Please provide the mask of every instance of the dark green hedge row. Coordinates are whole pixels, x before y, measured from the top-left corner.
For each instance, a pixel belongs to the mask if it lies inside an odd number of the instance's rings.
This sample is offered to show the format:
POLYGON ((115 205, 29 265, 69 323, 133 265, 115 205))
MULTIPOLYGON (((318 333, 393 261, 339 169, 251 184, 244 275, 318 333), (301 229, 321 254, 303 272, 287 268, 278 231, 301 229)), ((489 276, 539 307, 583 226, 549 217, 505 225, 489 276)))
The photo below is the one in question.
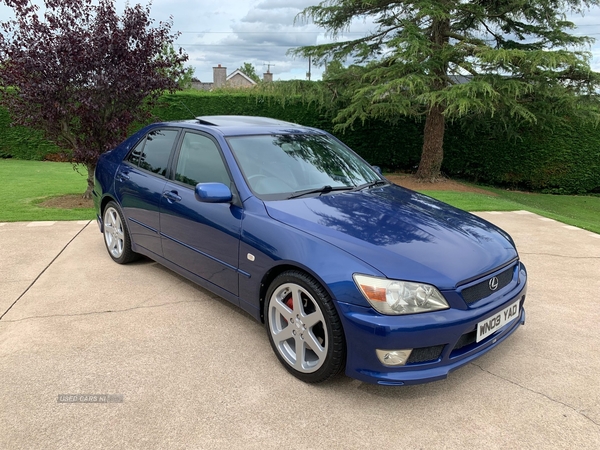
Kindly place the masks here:
POLYGON ((450 127, 446 136, 446 154, 443 169, 450 175, 496 185, 559 194, 579 194, 591 192, 600 192, 600 129, 580 124, 569 124, 555 127, 552 131, 531 127, 521 131, 516 139, 493 138, 483 135, 473 137, 465 136, 458 127, 450 127))
MULTIPOLYGON (((564 194, 575 194, 600 191, 600 129, 577 124, 559 126, 551 133, 533 127, 522 130, 518 137, 510 140, 505 138, 492 138, 484 133, 471 136, 464 133, 459 124, 448 125, 445 140, 445 156, 442 170, 448 175, 495 185, 564 194)), ((306 105, 299 100, 289 101, 283 106, 276 99, 258 99, 246 93, 181 93, 165 96, 165 106, 156 109, 156 115, 163 120, 177 120, 199 115, 238 114, 266 116, 324 129, 331 132, 333 127, 330 117, 326 116, 313 105, 306 105)), ((414 170, 419 163, 422 144, 423 124, 408 120, 401 120, 396 124, 392 125, 378 121, 356 124, 353 130, 335 134, 370 162, 387 170, 414 170)))
POLYGON ((43 138, 41 132, 27 128, 18 126, 11 126, 11 120, 9 114, 4 108, 0 108, 0 158, 14 158, 28 160, 43 160, 48 154, 59 153, 60 149, 43 138))
MULTIPOLYGON (((570 194, 600 191, 600 130, 578 124, 555 128, 552 133, 542 132, 534 127, 522 131, 517 139, 492 138, 484 133, 470 136, 461 131, 460 125, 455 124, 448 127, 445 139, 445 155, 443 168, 444 174, 501 186, 515 187, 554 193, 570 194)), ((163 102, 154 111, 157 120, 165 121, 187 119, 202 115, 232 114, 266 116, 332 131, 332 119, 314 105, 306 105, 299 99, 289 100, 284 106, 276 99, 258 98, 246 92, 188 92, 164 95, 163 102)), ((423 124, 408 120, 402 120, 393 125, 375 121, 355 125, 354 129, 336 135, 370 162, 387 170, 414 170, 418 164, 421 150, 423 124)), ((56 147, 42 140, 39 133, 16 127, 10 129, 8 115, 0 108, 0 157, 12 157, 22 159, 44 159, 46 154, 59 152, 56 147)))
MULTIPOLYGON (((197 116, 218 115, 245 115, 269 117, 322 129, 333 133, 332 119, 313 104, 308 106, 299 99, 288 100, 283 106, 278 99, 260 98, 244 93, 198 93, 180 92, 175 94, 164 96, 165 104, 155 109, 154 113, 158 119, 165 121, 187 119, 197 116)), ((363 125, 357 123, 354 129, 334 134, 370 162, 391 170, 409 168, 418 164, 422 143, 422 125, 406 120, 393 127, 382 122, 368 122, 363 125)))

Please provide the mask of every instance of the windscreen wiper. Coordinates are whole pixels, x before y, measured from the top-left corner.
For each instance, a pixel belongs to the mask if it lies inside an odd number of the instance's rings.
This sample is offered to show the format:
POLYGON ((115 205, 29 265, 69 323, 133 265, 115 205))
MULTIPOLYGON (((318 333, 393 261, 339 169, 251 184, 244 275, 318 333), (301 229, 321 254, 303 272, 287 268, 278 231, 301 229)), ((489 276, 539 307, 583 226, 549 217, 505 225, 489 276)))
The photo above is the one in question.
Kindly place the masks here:
POLYGON ((371 182, 360 185, 352 189, 355 191, 357 191, 361 190, 378 186, 388 185, 389 183, 388 181, 384 180, 376 180, 371 182))
POLYGON ((326 185, 320 188, 300 191, 296 191, 286 199, 291 199, 300 197, 305 195, 314 194, 321 194, 328 193, 333 191, 352 190, 355 188, 351 186, 337 186, 333 187, 329 185, 326 185))

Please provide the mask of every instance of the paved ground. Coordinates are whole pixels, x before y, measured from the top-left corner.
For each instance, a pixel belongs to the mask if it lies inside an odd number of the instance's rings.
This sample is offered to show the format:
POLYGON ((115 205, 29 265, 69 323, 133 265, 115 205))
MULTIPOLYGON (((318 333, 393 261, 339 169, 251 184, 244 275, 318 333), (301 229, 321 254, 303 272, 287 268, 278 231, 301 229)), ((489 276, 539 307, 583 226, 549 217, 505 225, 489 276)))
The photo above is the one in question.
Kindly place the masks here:
POLYGON ((449 448, 540 448, 599 449, 600 437, 600 236, 527 213, 481 213, 511 233, 529 270, 528 322, 501 346, 440 382, 412 387, 383 387, 368 385, 343 377, 321 386, 304 385, 287 374, 272 353, 264 329, 244 313, 154 263, 149 261, 118 267, 108 258, 95 223, 77 222, 0 224, 0 343, 0 449, 183 448, 449 448), (123 401, 100 404, 58 403, 59 394, 121 394, 123 401))

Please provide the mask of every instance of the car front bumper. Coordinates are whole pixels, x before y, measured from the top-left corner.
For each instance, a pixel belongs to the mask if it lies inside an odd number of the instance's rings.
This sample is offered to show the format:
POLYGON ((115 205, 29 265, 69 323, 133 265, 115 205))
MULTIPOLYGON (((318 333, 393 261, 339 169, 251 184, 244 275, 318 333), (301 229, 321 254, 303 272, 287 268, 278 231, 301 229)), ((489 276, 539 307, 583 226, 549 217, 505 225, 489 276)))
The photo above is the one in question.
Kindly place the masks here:
POLYGON ((478 358, 498 345, 525 323, 526 314, 524 308, 527 286, 527 274, 525 268, 521 263, 519 270, 519 281, 516 286, 491 301, 483 302, 483 306, 473 305, 464 309, 452 308, 441 311, 403 316, 385 316, 367 308, 338 301, 338 306, 346 337, 347 349, 346 375, 364 382, 386 385, 405 385, 418 384, 440 380, 446 378, 450 372, 478 358), (476 342, 477 325, 518 301, 519 313, 517 317, 480 341, 476 342), (385 366, 376 355, 376 349, 389 350, 414 349, 405 366, 385 366))

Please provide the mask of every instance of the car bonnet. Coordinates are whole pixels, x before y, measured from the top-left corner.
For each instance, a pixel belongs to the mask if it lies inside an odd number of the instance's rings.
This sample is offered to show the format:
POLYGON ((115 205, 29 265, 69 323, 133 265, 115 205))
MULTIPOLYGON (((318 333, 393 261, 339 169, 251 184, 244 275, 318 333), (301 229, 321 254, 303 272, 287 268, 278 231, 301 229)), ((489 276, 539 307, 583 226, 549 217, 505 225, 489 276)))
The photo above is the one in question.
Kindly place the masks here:
POLYGON ((393 185, 357 191, 334 193, 308 198, 266 202, 267 213, 274 219, 319 238, 359 258, 390 278, 430 283, 441 289, 451 289, 464 282, 489 272, 517 258, 517 252, 508 234, 482 219, 421 194, 393 185))

